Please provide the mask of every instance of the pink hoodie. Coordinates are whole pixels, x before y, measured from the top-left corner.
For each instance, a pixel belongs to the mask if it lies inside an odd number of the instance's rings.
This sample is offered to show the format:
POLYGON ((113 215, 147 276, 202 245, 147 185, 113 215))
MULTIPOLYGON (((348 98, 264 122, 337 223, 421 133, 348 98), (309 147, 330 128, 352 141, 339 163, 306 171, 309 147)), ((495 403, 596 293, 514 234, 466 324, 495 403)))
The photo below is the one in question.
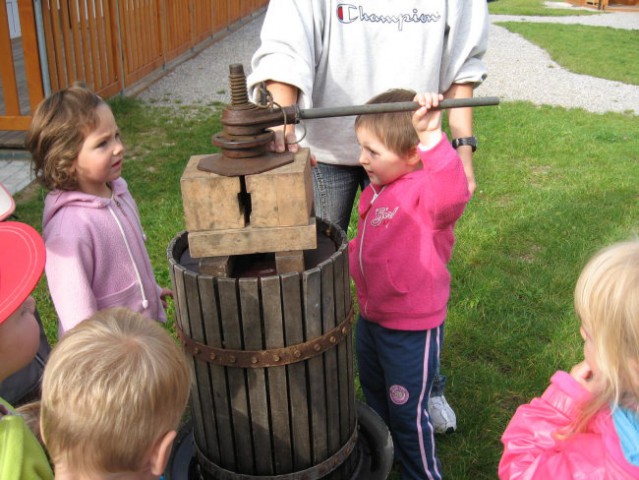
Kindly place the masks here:
POLYGON ((419 150, 424 168, 405 175, 382 187, 370 185, 361 193, 357 236, 349 243, 350 273, 357 287, 357 296, 362 316, 386 328, 401 330, 425 330, 439 326, 445 320, 450 288, 450 275, 447 268, 455 240, 453 229, 456 222, 460 217, 470 196, 461 160, 444 135, 440 143, 428 151, 419 150))
POLYGON ((49 288, 59 319, 59 336, 97 311, 109 307, 127 307, 150 318, 164 322, 167 318, 160 299, 161 288, 157 285, 147 251, 136 204, 129 192, 125 181, 121 177, 113 182, 113 195, 111 199, 103 198, 76 191, 52 191, 46 196, 43 217, 43 235, 47 250, 47 257, 45 270, 49 288))
MULTIPOLYGON (((592 418, 585 431, 564 439, 557 439, 555 433, 574 422, 580 405, 591 394, 566 372, 557 371, 551 379, 551 384, 540 398, 533 399, 530 403, 519 407, 502 436, 504 452, 499 465, 499 478, 517 480, 549 479, 558 480, 573 479, 604 480, 639 479, 639 467, 633 465, 626 460, 609 408, 602 410, 592 418)), ((635 446, 639 439, 639 432, 635 432, 635 446)))

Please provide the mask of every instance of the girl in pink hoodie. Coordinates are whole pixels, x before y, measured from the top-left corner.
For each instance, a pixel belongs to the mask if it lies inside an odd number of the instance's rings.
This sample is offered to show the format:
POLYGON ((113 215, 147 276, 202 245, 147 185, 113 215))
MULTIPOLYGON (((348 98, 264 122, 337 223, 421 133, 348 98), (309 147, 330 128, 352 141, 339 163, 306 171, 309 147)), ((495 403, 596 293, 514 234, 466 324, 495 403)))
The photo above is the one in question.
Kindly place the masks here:
POLYGON ((107 103, 92 91, 80 86, 74 86, 51 95, 37 108, 25 142, 32 155, 37 179, 50 191, 45 200, 43 216, 43 235, 47 249, 46 274, 49 288, 59 319, 59 336, 97 311, 111 307, 127 307, 151 319, 166 322, 165 297, 172 292, 157 285, 145 245, 145 241, 136 204, 121 176, 125 149, 113 114, 107 103))
POLYGON ((551 384, 541 397, 533 399, 531 403, 519 407, 503 435, 504 452, 499 465, 499 478, 504 479, 639 479, 639 239, 616 244, 602 250, 591 259, 580 275, 575 290, 575 308, 581 323, 580 333, 584 340, 584 361, 574 366, 570 372, 557 371, 551 379, 551 384))

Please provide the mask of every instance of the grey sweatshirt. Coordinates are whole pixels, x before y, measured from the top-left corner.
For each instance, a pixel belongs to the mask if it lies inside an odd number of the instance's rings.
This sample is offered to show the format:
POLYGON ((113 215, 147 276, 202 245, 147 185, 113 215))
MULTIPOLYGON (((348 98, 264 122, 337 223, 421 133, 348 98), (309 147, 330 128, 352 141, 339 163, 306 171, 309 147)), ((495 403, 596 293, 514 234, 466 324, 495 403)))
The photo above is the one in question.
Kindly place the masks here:
MULTIPOLYGON (((246 80, 253 96, 259 83, 269 79, 290 84, 301 90, 298 101, 301 108, 356 105, 366 103, 371 97, 391 88, 407 88, 420 92, 446 91, 454 83, 471 83, 476 86, 486 78, 486 69, 482 59, 487 47, 488 25, 487 3, 483 0, 432 0, 424 1, 370 0, 348 3, 332 0, 272 0, 269 4, 261 34, 261 45, 252 58, 252 71, 246 80)), ((354 116, 307 120, 297 131, 298 139, 306 132, 302 145, 309 146, 319 162, 344 165, 358 165, 358 148, 353 129, 354 116)))

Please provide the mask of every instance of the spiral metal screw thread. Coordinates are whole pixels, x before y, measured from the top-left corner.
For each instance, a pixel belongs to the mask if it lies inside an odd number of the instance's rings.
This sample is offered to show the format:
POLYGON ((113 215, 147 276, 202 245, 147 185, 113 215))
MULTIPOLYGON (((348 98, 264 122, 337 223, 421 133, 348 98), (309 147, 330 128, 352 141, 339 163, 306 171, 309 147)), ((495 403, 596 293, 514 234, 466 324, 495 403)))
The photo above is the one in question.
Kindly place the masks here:
POLYGON ((230 66, 230 72, 229 77, 231 92, 231 105, 236 106, 240 106, 249 104, 248 94, 246 82, 246 78, 242 64, 234 64, 230 66))

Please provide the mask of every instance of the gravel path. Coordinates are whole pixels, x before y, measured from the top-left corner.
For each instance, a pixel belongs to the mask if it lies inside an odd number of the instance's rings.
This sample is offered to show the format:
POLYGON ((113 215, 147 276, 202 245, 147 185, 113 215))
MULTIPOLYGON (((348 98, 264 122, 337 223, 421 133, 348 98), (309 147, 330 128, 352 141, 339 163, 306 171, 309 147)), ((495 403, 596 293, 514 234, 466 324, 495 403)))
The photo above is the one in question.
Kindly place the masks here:
MULTIPOLYGON (((639 116, 639 86, 629 85, 618 82, 571 73, 555 63, 545 51, 494 23, 505 21, 548 22, 567 24, 580 24, 639 30, 639 13, 629 12, 616 12, 598 15, 558 17, 532 17, 491 15, 491 24, 488 50, 484 58, 488 68, 488 78, 475 92, 475 96, 497 96, 504 100, 523 100, 535 103, 585 109, 592 112, 632 112, 639 116)), ((143 100, 162 105, 207 105, 214 101, 229 102, 228 85, 228 66, 233 63, 243 63, 247 75, 250 70, 250 58, 259 45, 259 32, 265 15, 261 14, 179 66, 138 95, 143 100)), ((559 7, 566 4, 556 3, 559 7)))

